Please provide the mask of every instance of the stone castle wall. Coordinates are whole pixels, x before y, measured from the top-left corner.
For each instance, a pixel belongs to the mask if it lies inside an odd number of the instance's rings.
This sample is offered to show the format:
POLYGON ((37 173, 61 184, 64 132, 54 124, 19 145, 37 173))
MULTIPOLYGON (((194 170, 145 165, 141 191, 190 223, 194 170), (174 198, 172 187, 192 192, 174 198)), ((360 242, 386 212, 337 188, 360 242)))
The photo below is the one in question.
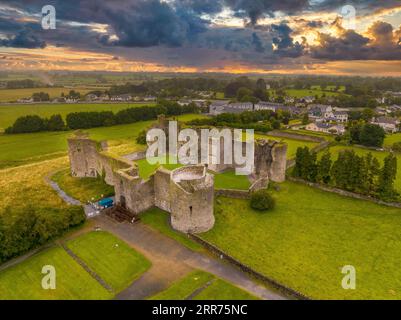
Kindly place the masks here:
POLYGON ((95 177, 102 176, 107 184, 114 186, 116 203, 137 214, 145 211, 155 206, 170 213, 172 225, 176 230, 187 233, 206 232, 214 226, 214 200, 214 187, 213 176, 207 173, 204 166, 190 166, 171 171, 162 168, 157 170, 155 174, 145 181, 139 177, 139 171, 135 164, 131 161, 114 157, 103 150, 100 144, 87 138, 73 138, 68 140, 71 174, 75 177, 95 177), (183 179, 173 179, 172 177, 182 177, 183 179), (203 175, 198 175, 201 170, 203 175))

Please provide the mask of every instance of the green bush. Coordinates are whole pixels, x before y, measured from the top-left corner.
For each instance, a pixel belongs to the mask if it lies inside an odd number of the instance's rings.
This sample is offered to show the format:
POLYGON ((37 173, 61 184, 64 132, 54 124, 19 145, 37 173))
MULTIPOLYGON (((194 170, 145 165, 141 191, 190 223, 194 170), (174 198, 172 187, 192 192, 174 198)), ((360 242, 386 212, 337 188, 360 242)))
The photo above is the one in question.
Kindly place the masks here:
POLYGON ((250 203, 251 207, 256 210, 261 211, 266 211, 274 209, 275 205, 275 199, 266 191, 268 190, 260 190, 253 193, 252 192, 250 203))

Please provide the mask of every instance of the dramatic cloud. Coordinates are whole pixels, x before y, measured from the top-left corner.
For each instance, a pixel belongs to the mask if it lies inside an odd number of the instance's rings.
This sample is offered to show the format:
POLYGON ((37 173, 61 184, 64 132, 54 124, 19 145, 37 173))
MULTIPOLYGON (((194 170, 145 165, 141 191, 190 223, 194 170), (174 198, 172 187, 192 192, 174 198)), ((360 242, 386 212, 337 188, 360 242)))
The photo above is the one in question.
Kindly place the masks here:
MULTIPOLYGON (((340 61, 371 60, 400 60, 401 24, 401 7, 400 0, 353 0, 351 4, 356 8, 357 30, 347 30, 342 27, 340 18, 336 19, 342 6, 350 4, 349 0, 120 0, 106 1, 84 0, 44 0, 0 0, 0 46, 33 49, 54 47, 110 56, 109 60, 119 64, 129 60, 165 66, 201 68, 211 66, 235 65, 240 67, 253 67, 257 69, 273 68, 304 68, 313 69, 312 64, 340 61), (50 4, 56 7, 57 30, 42 30, 40 26, 41 9, 44 4, 50 4), (400 8, 396 11, 385 11, 400 8)), ((91 60, 82 60, 83 63, 93 62, 96 57, 91 60)))

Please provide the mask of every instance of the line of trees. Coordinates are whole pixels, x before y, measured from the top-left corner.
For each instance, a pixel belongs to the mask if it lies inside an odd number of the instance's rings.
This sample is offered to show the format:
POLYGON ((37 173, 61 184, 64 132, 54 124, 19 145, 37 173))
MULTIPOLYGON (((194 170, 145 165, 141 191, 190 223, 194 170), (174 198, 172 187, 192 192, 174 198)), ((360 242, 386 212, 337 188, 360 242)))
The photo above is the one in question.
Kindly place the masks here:
POLYGON ((83 129, 133 123, 143 121, 157 119, 157 116, 163 114, 170 116, 179 115, 189 113, 199 113, 200 109, 194 104, 182 106, 174 102, 166 101, 162 101, 156 106, 146 106, 133 108, 129 108, 121 110, 116 113, 110 111, 92 112, 79 112, 69 113, 66 117, 66 124, 60 114, 51 116, 49 119, 40 117, 36 115, 30 115, 21 117, 16 120, 13 125, 5 130, 6 134, 19 133, 28 133, 44 131, 58 131, 70 129, 74 130, 79 129, 83 129))
POLYGON ((293 172, 293 176, 312 182, 316 182, 329 185, 349 191, 372 196, 387 201, 399 200, 399 193, 395 190, 394 185, 397 174, 397 158, 392 152, 385 158, 382 168, 379 162, 370 152, 365 156, 360 156, 356 154, 354 150, 345 150, 339 153, 338 157, 334 162, 328 150, 319 160, 316 153, 312 151, 307 147, 297 149, 295 166, 293 172))
POLYGON ((15 207, 7 207, 4 211, 0 213, 0 263, 4 262, 12 258, 20 255, 34 248, 44 244, 53 239, 59 237, 70 228, 82 224, 86 218, 83 208, 79 206, 71 206, 67 208, 60 209, 52 208, 35 208, 31 206, 21 208, 15 207))
POLYGON ((51 116, 50 118, 42 118, 36 115, 30 115, 21 117, 17 119, 11 127, 6 128, 5 132, 6 134, 19 133, 28 133, 46 131, 61 131, 66 130, 66 125, 60 114, 56 114, 51 116))

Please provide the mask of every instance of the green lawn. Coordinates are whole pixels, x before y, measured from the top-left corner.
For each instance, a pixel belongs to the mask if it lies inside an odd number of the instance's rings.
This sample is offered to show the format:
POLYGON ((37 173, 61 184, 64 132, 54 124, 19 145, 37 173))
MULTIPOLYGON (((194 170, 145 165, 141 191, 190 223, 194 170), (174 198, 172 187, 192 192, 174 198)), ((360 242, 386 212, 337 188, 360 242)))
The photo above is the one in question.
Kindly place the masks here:
MULTIPOLYGON (((386 152, 378 151, 366 149, 358 147, 352 146, 353 147, 348 146, 344 146, 338 145, 330 148, 330 151, 332 155, 332 159, 337 159, 338 155, 339 152, 343 150, 353 150, 359 155, 365 155, 371 152, 373 156, 377 158, 381 164, 383 164, 384 158, 389 154, 386 152)), ((397 154, 397 160, 398 164, 397 177, 395 182, 395 186, 397 190, 401 192, 401 154, 397 154)))
MULTIPOLYGON (((307 96, 311 96, 314 97, 317 95, 318 97, 322 97, 324 93, 326 97, 337 96, 341 93, 329 91, 325 91, 315 88, 310 90, 306 89, 288 89, 284 90, 286 94, 287 95, 296 98, 302 98, 307 96)), ((275 97, 275 93, 273 89, 269 89, 271 90, 268 90, 271 97, 275 97)))
POLYGON ((197 243, 188 238, 185 234, 178 232, 172 229, 170 225, 170 214, 162 210, 157 208, 153 208, 141 214, 140 218, 142 222, 157 230, 163 234, 179 242, 183 245, 192 250, 197 251, 202 251, 203 247, 197 243))
POLYGON ((251 184, 247 176, 241 175, 237 175, 236 176, 235 171, 231 171, 222 172, 224 173, 215 174, 215 189, 231 189, 244 190, 248 190, 251 185, 251 184))
POLYGON ((86 203, 89 201, 97 201, 105 197, 114 195, 114 187, 107 185, 99 176, 97 179, 91 178, 81 178, 71 177, 70 169, 66 169, 56 173, 52 178, 53 181, 57 182, 61 189, 67 193, 70 196, 82 202, 82 203, 86 203))
POLYGON ((401 299, 401 270, 398 265, 401 258, 401 239, 399 231, 401 227, 401 210, 377 205, 370 202, 348 198, 314 189, 301 184, 287 182, 280 185, 281 191, 272 191, 278 205, 272 212, 260 213, 251 209, 247 200, 221 198, 215 209, 216 223, 212 230, 202 235, 204 239, 218 246, 229 254, 262 273, 313 298, 328 299, 401 299), (341 268, 346 265, 353 265, 357 272, 357 290, 344 290, 341 285, 342 277, 341 268))
POLYGON ((398 133, 394 134, 387 134, 384 142, 384 146, 387 147, 392 147, 393 144, 397 142, 401 142, 401 133, 398 133))
POLYGON ((215 279, 213 283, 198 294, 194 298, 194 300, 257 300, 258 298, 239 288, 223 280, 219 279, 215 279))
MULTIPOLYGON (((163 164, 159 164, 160 162, 165 162, 167 160, 163 157, 158 157, 160 158, 154 158, 152 159, 159 162, 159 163, 155 164, 150 164, 147 159, 142 159, 135 162, 137 163, 139 170, 139 175, 142 179, 147 180, 150 176, 154 174, 158 168, 162 166, 163 167, 168 170, 173 170, 183 166, 182 165, 177 163, 178 164, 170 163, 173 158, 169 156, 168 163, 163 164)), ((177 162, 177 160, 174 161, 177 162)))
POLYGON ((295 157, 297 149, 300 147, 304 147, 306 146, 310 148, 316 147, 319 143, 308 141, 298 140, 294 139, 284 138, 266 135, 256 134, 254 139, 268 139, 286 143, 288 147, 287 150, 287 159, 291 159, 295 157))
MULTIPOLYGON (((0 132, 7 127, 12 125, 17 118, 26 115, 38 115, 42 117, 49 117, 54 114, 61 114, 64 119, 68 113, 77 112, 102 111, 110 111, 117 112, 120 110, 133 107, 140 107, 148 104, 130 104, 126 103, 110 104, 88 104, 84 103, 70 104, 55 104, 49 103, 47 104, 26 104, 20 105, 16 104, 8 105, 0 105, 0 132)), ((148 105, 154 105, 153 103, 148 105)))
POLYGON ((17 265, 0 272, 0 300, 34 300, 38 299, 42 300, 93 299, 112 299, 112 294, 105 289, 94 279, 79 265, 60 247, 49 249, 38 254, 17 265), (44 290, 41 285, 41 281, 45 275, 41 273, 42 267, 50 264, 56 268, 56 290, 44 290))
POLYGON ((121 291, 127 287, 144 272, 150 268, 151 264, 148 260, 125 243, 109 233, 96 231, 86 234, 68 242, 68 247, 117 292, 121 291))
POLYGON ((195 300, 253 300, 257 298, 239 288, 221 279, 217 279, 214 275, 201 271, 194 271, 182 279, 173 284, 173 285, 164 291, 150 298, 152 300, 183 300, 194 294, 195 291, 204 287, 204 289, 199 291, 199 293, 192 297, 195 300))

